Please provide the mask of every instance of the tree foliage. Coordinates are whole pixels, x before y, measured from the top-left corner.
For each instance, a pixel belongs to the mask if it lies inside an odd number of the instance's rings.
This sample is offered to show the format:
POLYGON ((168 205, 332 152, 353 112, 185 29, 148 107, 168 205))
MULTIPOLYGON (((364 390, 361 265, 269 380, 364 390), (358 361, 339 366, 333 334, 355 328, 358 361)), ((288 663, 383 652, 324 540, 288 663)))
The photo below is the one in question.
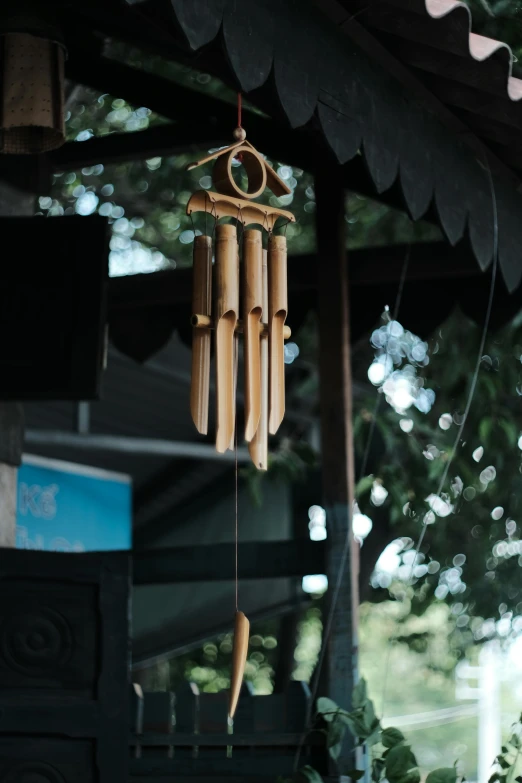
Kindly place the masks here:
MULTIPOLYGON (((316 721, 312 729, 322 731, 326 736, 326 743, 331 757, 335 763, 339 758, 345 734, 349 731, 356 746, 368 748, 371 783, 386 781, 390 783, 420 783, 421 773, 411 745, 399 729, 392 727, 383 728, 376 717, 373 702, 368 698, 365 680, 361 679, 355 687, 352 699, 352 711, 343 710, 329 698, 318 698, 316 721)), ((510 738, 495 761, 495 769, 488 783, 522 783, 522 777, 517 775, 520 758, 522 726, 522 717, 512 728, 510 738)), ((426 776, 426 783, 464 783, 465 779, 456 760, 452 767, 444 767, 433 770, 426 776)), ((306 767, 300 771, 300 777, 312 783, 320 783, 321 777, 312 767, 306 767)), ((358 780, 364 776, 364 770, 354 769, 344 773, 354 780, 358 780)))

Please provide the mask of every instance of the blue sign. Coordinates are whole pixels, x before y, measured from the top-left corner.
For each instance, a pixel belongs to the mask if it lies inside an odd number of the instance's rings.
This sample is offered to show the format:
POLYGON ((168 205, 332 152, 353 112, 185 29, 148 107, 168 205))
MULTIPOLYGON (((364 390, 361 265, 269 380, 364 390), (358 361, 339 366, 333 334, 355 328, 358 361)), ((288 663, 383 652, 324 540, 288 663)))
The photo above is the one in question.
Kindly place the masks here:
POLYGON ((17 521, 17 548, 24 549, 73 552, 117 550, 129 550, 132 545, 132 497, 130 477, 70 463, 26 455, 18 473, 17 521))

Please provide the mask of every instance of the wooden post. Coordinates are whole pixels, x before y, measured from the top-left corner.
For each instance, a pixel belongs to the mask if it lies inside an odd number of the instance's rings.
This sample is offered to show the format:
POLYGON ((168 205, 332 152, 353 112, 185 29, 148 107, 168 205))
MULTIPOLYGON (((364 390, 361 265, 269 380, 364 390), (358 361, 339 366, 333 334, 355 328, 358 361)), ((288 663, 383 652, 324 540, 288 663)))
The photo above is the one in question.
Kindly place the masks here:
POLYGON ((4 463, 0 463, 0 547, 9 547, 14 548, 16 544, 16 497, 17 471, 16 467, 4 463))
POLYGON ((17 403, 0 401, 0 547, 9 548, 14 548, 16 544, 17 475, 17 469, 21 461, 23 446, 23 407, 17 403))
MULTIPOLYGON (((0 389, 0 547, 15 547, 16 541, 16 514, 17 468, 21 461, 24 431, 22 406, 17 403, 1 402, 1 387, 0 389)), ((0 181, 0 217, 9 217, 17 215, 31 215, 34 211, 34 196, 5 183, 0 181)), ((0 354, 0 368, 2 359, 0 354)))
MULTIPOLYGON (((349 316, 348 274, 346 244, 345 195, 339 170, 326 166, 324 171, 315 179, 317 244, 318 250, 318 292, 320 349, 319 353, 323 495, 327 524, 327 540, 328 612, 338 584, 339 572, 343 570, 329 637, 325 663, 327 695, 345 709, 350 709, 352 690, 357 679, 358 547, 353 540, 351 527, 354 492, 354 466, 352 416, 352 391, 349 316)), ((339 761, 341 775, 355 766, 352 740, 347 736, 339 761)))

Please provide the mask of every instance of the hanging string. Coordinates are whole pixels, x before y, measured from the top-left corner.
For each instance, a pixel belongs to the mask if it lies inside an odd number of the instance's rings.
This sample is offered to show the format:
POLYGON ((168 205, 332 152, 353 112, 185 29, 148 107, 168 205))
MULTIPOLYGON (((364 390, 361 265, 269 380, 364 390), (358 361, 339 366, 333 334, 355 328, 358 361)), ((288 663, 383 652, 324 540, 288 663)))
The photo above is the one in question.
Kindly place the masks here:
MULTIPOLYGON (((242 130, 242 97, 241 92, 238 92, 237 97, 237 128, 242 130)), ((240 151, 235 158, 241 163, 244 157, 240 151)))
POLYGON ((238 455, 237 432, 237 414, 236 412, 235 433, 235 610, 238 611, 238 590, 239 586, 238 571, 238 455))
MULTIPOLYGON (((234 443, 235 461, 235 610, 238 611, 239 578, 238 577, 238 436, 237 407, 236 405, 235 418, 234 443)), ((240 241, 244 232, 244 227, 241 207, 238 207, 237 219, 239 231, 238 234, 238 247, 242 246, 240 241)), ((235 375, 237 384, 239 353, 239 349, 237 336, 234 336, 234 343, 235 375)), ((240 94, 239 96, 238 120, 240 120, 240 94)))

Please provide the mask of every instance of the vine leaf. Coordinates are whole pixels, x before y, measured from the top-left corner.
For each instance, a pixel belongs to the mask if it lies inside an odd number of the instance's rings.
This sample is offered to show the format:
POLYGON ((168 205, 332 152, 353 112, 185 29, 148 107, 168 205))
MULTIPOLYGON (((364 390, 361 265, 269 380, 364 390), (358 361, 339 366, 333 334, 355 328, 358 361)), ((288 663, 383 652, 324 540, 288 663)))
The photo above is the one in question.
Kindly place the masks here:
POLYGON ((408 772, 405 776, 401 777, 399 783, 420 783, 420 770, 416 767, 408 772))
POLYGON ((332 759, 337 760, 341 754, 342 742, 345 732, 345 727, 340 720, 334 720, 328 724, 327 741, 327 745, 329 753, 332 759))
POLYGON ((367 687, 365 679, 361 678, 355 686, 353 690, 352 703, 355 710, 360 708, 364 708, 369 701, 367 694, 367 687))
POLYGON ((429 773, 426 779, 426 783, 456 783, 457 777, 457 771, 455 767, 449 768, 440 768, 433 771, 429 773))
POLYGON ((370 699, 366 699, 363 709, 363 713, 365 726, 369 735, 376 729, 380 722, 377 719, 373 703, 370 699))
POLYGON ((300 769, 300 776, 309 783, 323 783, 323 780, 320 774, 314 769, 308 765, 300 769))
POLYGON ((383 745, 387 748, 391 748, 399 744, 405 740, 405 738, 401 731, 394 727, 390 727, 383 730, 381 734, 381 741, 383 745))
MULTIPOLYGON (((412 770, 417 767, 417 763, 409 745, 400 744, 391 748, 387 751, 385 763, 386 772, 386 776, 390 783, 400 783, 408 774, 412 770)), ((449 781, 431 781, 428 783, 449 783, 449 781)))
POLYGON ((372 729, 368 729, 363 714, 343 712, 338 713, 340 718, 349 728, 354 738, 364 740, 372 734, 372 729))
POLYGON ((331 699, 327 697, 320 697, 317 701, 317 711, 327 722, 331 722, 335 720, 339 713, 340 709, 338 705, 331 699))

